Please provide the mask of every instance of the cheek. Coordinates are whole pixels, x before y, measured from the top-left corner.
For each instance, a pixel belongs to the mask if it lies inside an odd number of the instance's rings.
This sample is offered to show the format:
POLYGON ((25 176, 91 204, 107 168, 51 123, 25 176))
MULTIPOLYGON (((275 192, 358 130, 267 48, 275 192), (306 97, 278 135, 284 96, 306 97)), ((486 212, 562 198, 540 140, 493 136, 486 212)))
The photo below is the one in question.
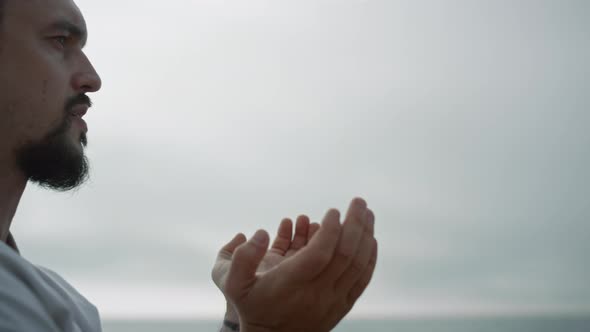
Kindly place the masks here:
POLYGON ((64 107, 69 85, 67 66, 63 60, 49 52, 41 43, 26 43, 20 40, 12 40, 11 47, 6 47, 0 57, 2 65, 0 76, 0 110, 1 122, 0 126, 4 137, 12 137, 13 142, 34 141, 41 138, 62 122, 65 114, 64 107))
POLYGON ((18 145, 41 139, 51 131, 62 123, 65 115, 65 99, 64 92, 56 88, 49 79, 43 79, 37 83, 24 86, 13 86, 12 97, 10 97, 4 102, 2 131, 6 136, 11 137, 13 142, 18 145))

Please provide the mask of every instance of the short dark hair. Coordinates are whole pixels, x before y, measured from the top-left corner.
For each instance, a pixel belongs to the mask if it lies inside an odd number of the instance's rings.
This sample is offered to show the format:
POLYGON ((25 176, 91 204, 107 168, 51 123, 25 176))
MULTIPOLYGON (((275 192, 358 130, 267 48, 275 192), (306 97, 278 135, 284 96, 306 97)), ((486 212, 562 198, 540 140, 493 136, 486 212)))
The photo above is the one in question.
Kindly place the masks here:
POLYGON ((3 42, 4 26, 3 17, 4 19, 5 4, 5 0, 0 0, 0 54, 3 50, 3 42))
POLYGON ((0 24, 1 24, 3 20, 4 4, 5 1, 4 0, 0 0, 0 24))

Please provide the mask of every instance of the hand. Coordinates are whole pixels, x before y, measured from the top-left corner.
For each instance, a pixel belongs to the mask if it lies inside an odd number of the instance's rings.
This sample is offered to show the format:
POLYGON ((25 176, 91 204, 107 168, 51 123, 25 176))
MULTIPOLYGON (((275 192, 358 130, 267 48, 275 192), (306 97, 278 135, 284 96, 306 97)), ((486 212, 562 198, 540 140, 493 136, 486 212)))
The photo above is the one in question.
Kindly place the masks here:
POLYGON ((377 256, 377 243, 374 237, 374 216, 363 199, 354 199, 350 205, 344 223, 340 224, 340 214, 336 209, 329 210, 323 220, 321 227, 305 247, 265 272, 256 272, 266 254, 269 241, 268 234, 260 230, 248 241, 242 244, 234 250, 229 272, 224 280, 224 294, 236 309, 240 318, 240 330, 248 332, 269 331, 289 332, 294 331, 330 331, 352 308, 354 304, 369 284, 375 267, 377 256))
MULTIPOLYGON (((307 244, 320 227, 319 223, 310 223, 308 216, 302 215, 297 218, 294 238, 293 235, 293 224, 290 218, 283 219, 278 228, 276 237, 270 250, 266 253, 257 269, 257 273, 265 272, 278 265, 287 258, 292 256, 307 244)), ((233 239, 222 248, 219 253, 212 271, 212 278, 214 282, 221 291, 225 293, 224 287, 232 261, 232 257, 236 248, 247 241, 246 237, 241 233, 236 235, 233 239)), ((232 305, 227 305, 226 319, 237 323, 238 319, 237 314, 232 305)))

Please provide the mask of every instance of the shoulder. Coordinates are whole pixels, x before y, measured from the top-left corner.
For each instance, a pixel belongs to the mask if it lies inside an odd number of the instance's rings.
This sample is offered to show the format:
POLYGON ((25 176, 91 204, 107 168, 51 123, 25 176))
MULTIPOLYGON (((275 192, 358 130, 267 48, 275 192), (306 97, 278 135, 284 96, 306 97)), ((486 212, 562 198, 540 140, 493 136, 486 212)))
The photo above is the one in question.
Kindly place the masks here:
POLYGON ((39 270, 41 275, 48 283, 52 283, 56 288, 60 288, 63 292, 65 297, 66 297, 75 303, 75 307, 79 308, 83 315, 87 316, 87 319, 94 320, 99 320, 98 316, 99 316, 97 308, 80 293, 68 282, 57 273, 45 267, 39 266, 34 267, 39 270))
POLYGON ((0 331, 10 332, 15 331, 59 331, 46 307, 42 301, 36 289, 36 285, 39 281, 40 277, 33 265, 17 254, 14 250, 3 243, 0 243, 0 331))

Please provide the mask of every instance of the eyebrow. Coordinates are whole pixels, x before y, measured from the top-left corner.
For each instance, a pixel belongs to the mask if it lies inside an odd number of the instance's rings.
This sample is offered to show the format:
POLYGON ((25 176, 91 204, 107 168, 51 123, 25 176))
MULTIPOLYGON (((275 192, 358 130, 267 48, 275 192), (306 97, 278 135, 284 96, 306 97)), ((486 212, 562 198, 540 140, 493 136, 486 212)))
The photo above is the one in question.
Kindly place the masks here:
POLYGON ((82 47, 84 47, 86 43, 87 39, 87 33, 86 29, 75 24, 67 20, 58 20, 50 25, 50 29, 65 31, 72 36, 80 41, 82 47))

